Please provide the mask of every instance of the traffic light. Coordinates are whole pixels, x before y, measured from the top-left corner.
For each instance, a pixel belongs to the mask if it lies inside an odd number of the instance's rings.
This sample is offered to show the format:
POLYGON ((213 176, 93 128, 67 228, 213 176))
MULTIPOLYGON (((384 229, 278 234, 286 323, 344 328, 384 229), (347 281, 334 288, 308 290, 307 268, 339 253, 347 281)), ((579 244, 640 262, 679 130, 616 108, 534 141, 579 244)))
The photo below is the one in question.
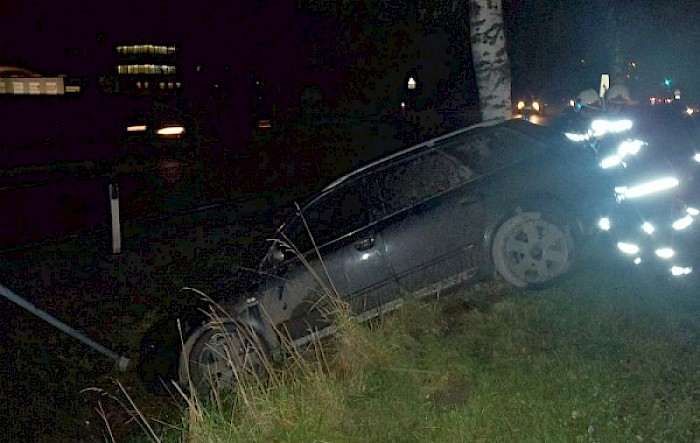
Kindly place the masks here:
POLYGON ((668 87, 670 87, 672 83, 672 80, 669 78, 665 78, 664 81, 664 85, 668 87))

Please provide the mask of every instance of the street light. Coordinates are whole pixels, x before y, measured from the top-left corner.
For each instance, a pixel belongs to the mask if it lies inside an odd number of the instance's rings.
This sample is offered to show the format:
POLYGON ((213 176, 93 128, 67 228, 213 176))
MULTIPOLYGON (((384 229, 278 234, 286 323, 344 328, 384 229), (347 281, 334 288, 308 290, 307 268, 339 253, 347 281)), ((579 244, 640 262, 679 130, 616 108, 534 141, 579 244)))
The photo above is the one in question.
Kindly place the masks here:
POLYGON ((407 89, 409 90, 413 90, 417 89, 417 81, 412 77, 410 77, 407 82, 407 89))

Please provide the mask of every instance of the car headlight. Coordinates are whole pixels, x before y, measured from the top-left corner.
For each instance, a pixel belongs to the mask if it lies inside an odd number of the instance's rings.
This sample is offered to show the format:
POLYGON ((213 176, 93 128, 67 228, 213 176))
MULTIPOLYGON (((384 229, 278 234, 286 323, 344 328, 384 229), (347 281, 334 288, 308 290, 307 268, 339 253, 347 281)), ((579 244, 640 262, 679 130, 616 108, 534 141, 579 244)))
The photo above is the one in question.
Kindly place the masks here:
POLYGON ((168 125, 160 127, 156 130, 156 134, 160 136, 175 136, 175 137, 183 135, 185 132, 185 126, 177 124, 171 124, 173 125, 168 125))
POLYGON ((540 106, 539 102, 535 101, 532 103, 532 107, 535 111, 539 112, 540 110, 540 106))
POLYGON ((519 110, 523 110, 525 108, 525 104, 524 101, 519 101, 517 104, 517 109, 519 110))
POLYGON ((696 162, 700 162, 700 153, 696 153, 693 158, 696 162))
POLYGON ((603 217, 599 219, 598 223, 598 227, 603 231, 609 231, 611 228, 611 222, 609 218, 607 217, 603 217))
POLYGON ((692 207, 688 207, 687 209, 686 207, 686 212, 691 216, 697 216, 700 214, 700 210, 699 210, 696 208, 692 207))
POLYGON ((623 200, 629 198, 637 198, 647 196, 651 194, 678 187, 680 183, 675 177, 665 177, 629 187, 625 186, 615 187, 615 192, 617 195, 618 200, 623 200))

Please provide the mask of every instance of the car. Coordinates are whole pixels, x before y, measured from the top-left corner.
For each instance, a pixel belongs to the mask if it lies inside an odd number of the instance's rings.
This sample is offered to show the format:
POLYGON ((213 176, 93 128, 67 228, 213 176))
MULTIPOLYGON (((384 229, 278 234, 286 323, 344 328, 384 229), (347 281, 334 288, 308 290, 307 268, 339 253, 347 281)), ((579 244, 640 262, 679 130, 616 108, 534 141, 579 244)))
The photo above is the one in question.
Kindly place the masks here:
POLYGON ((515 105, 515 112, 518 114, 540 114, 544 113, 545 108, 545 104, 543 100, 537 98, 531 95, 526 95, 519 98, 515 105))
POLYGON ((217 304, 202 298, 199 304, 159 323, 142 340, 141 373, 146 382, 154 386, 174 379, 182 388, 232 384, 241 374, 263 373, 263 360, 283 358, 289 345, 297 347, 336 331, 328 314, 330 300, 341 300, 360 321, 372 319, 401 306, 407 297, 423 298, 497 276, 516 288, 538 288, 549 285, 568 272, 576 262, 576 249, 593 231, 601 214, 615 203, 613 189, 607 186, 594 154, 546 127, 515 119, 495 124, 480 124, 461 129, 382 158, 337 179, 304 204, 273 235, 260 264, 259 279, 252 288, 217 295, 217 304), (209 321, 206 314, 214 309, 219 315, 219 321, 209 321))

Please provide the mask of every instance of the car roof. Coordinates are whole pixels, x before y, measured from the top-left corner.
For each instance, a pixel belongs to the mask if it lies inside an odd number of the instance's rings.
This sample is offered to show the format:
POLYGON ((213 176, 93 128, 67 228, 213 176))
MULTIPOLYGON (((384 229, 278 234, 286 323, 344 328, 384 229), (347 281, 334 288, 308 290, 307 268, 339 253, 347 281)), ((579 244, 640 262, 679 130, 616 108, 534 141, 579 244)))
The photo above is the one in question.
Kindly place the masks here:
POLYGON ((352 178, 393 160, 410 154, 425 148, 430 148, 434 147, 436 143, 451 139, 465 133, 484 128, 488 128, 496 126, 516 127, 536 126, 521 119, 512 119, 510 120, 499 120, 482 122, 462 128, 396 152, 381 158, 348 173, 338 178, 325 187, 320 193, 323 194, 352 178))

